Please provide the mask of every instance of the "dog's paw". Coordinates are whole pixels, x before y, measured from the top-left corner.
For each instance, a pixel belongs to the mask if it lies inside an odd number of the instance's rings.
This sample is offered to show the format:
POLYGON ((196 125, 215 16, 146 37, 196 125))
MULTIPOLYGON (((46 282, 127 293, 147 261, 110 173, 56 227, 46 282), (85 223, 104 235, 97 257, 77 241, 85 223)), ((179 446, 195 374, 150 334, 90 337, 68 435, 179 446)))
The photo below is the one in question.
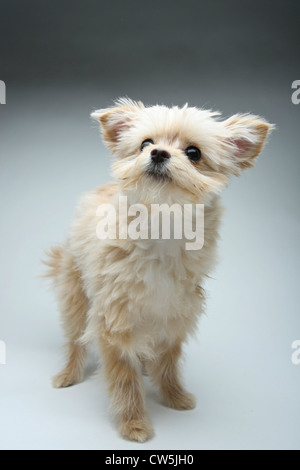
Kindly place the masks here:
POLYGON ((170 395, 167 397, 165 397, 165 402, 168 407, 178 410, 191 410, 195 408, 196 406, 196 399, 193 394, 186 392, 183 392, 179 393, 170 395))
POLYGON ((54 376, 52 380, 52 384, 54 388, 66 388, 71 386, 74 385, 79 382, 78 377, 73 377, 75 376, 65 371, 64 371, 54 376))
POLYGON ((120 427, 120 432, 123 438, 133 441, 143 443, 153 437, 154 433, 151 423, 146 419, 134 419, 134 420, 123 422, 120 427))

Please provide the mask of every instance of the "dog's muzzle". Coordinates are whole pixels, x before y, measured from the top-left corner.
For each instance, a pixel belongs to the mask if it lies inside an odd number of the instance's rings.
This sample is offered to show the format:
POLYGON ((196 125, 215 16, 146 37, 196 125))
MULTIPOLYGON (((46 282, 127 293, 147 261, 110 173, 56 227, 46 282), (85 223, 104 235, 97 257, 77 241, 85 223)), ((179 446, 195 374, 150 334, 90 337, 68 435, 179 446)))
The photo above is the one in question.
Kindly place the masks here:
POLYGON ((156 148, 151 151, 150 155, 151 159, 146 173, 157 178, 169 178, 169 173, 167 168, 169 160, 170 160, 171 156, 169 152, 165 150, 157 148, 156 148))

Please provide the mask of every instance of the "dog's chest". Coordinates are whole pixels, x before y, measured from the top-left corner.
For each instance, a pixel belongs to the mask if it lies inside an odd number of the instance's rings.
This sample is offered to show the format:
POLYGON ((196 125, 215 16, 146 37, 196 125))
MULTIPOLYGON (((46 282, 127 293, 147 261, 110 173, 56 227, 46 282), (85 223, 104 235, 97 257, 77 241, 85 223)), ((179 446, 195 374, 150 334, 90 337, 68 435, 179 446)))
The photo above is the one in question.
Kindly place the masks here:
POLYGON ((150 312, 156 315, 160 315, 162 311, 166 314, 177 311, 187 294, 195 290, 197 273, 193 271, 192 255, 185 251, 183 240, 150 240, 145 244, 141 243, 136 245, 135 251, 134 255, 136 259, 136 267, 135 272, 136 282, 142 285, 144 307, 150 312))

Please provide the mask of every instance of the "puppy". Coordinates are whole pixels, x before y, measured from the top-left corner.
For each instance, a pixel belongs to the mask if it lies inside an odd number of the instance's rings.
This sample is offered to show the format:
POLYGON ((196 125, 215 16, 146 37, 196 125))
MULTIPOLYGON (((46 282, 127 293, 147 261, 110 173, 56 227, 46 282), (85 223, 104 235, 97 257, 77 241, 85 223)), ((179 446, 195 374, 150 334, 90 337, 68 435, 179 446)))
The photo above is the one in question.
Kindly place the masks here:
POLYGON ((91 116, 100 122, 105 143, 115 156, 113 172, 116 181, 86 194, 81 201, 67 240, 62 246, 52 248, 46 263, 50 268, 48 274, 52 278, 58 301, 68 348, 67 363, 63 371, 53 379, 54 387, 68 387, 82 380, 87 344, 97 337, 114 412, 118 418, 121 436, 130 440, 144 442, 154 434, 147 412, 142 372, 143 368, 159 390, 165 405, 178 410, 192 410, 195 406, 195 397, 185 390, 180 378, 179 367, 183 344, 195 330, 197 321, 205 306, 204 281, 215 265, 219 224, 222 212, 219 193, 228 183, 230 175, 237 175, 243 170, 252 166, 263 147, 272 126, 263 119, 250 114, 236 115, 222 121, 217 112, 188 107, 146 106, 128 99, 119 99, 112 108, 96 111, 91 116), (185 236, 180 239, 171 235, 168 240, 160 236, 155 239, 120 237, 103 238, 96 236, 99 222, 99 207, 107 203, 116 208, 116 221, 121 219, 119 207, 120 196, 127 197, 127 205, 142 204, 148 208, 153 204, 167 204, 182 208, 186 205, 204 204, 204 241, 199 249, 186 250, 185 236))

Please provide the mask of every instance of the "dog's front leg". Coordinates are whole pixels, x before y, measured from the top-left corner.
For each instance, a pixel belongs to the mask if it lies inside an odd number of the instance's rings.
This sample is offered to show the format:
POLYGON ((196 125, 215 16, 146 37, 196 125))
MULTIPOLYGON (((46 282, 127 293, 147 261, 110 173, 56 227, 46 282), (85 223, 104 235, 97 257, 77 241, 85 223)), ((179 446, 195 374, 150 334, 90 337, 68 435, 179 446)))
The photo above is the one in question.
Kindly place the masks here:
POLYGON ((148 362, 147 369, 150 377, 155 384, 158 385, 161 395, 165 404, 170 407, 179 410, 190 410, 196 407, 196 401, 194 396, 186 391, 182 385, 179 373, 179 363, 182 351, 181 341, 179 340, 172 345, 162 344, 160 348, 157 349, 157 355, 155 359, 148 362))
POLYGON ((153 429, 148 417, 145 404, 145 392, 140 363, 138 356, 129 355, 125 348, 122 347, 121 341, 115 341, 102 337, 100 341, 100 345, 103 358, 103 364, 107 380, 112 401, 113 410, 120 422, 120 432, 123 437, 133 441, 144 442, 153 436, 153 429))

